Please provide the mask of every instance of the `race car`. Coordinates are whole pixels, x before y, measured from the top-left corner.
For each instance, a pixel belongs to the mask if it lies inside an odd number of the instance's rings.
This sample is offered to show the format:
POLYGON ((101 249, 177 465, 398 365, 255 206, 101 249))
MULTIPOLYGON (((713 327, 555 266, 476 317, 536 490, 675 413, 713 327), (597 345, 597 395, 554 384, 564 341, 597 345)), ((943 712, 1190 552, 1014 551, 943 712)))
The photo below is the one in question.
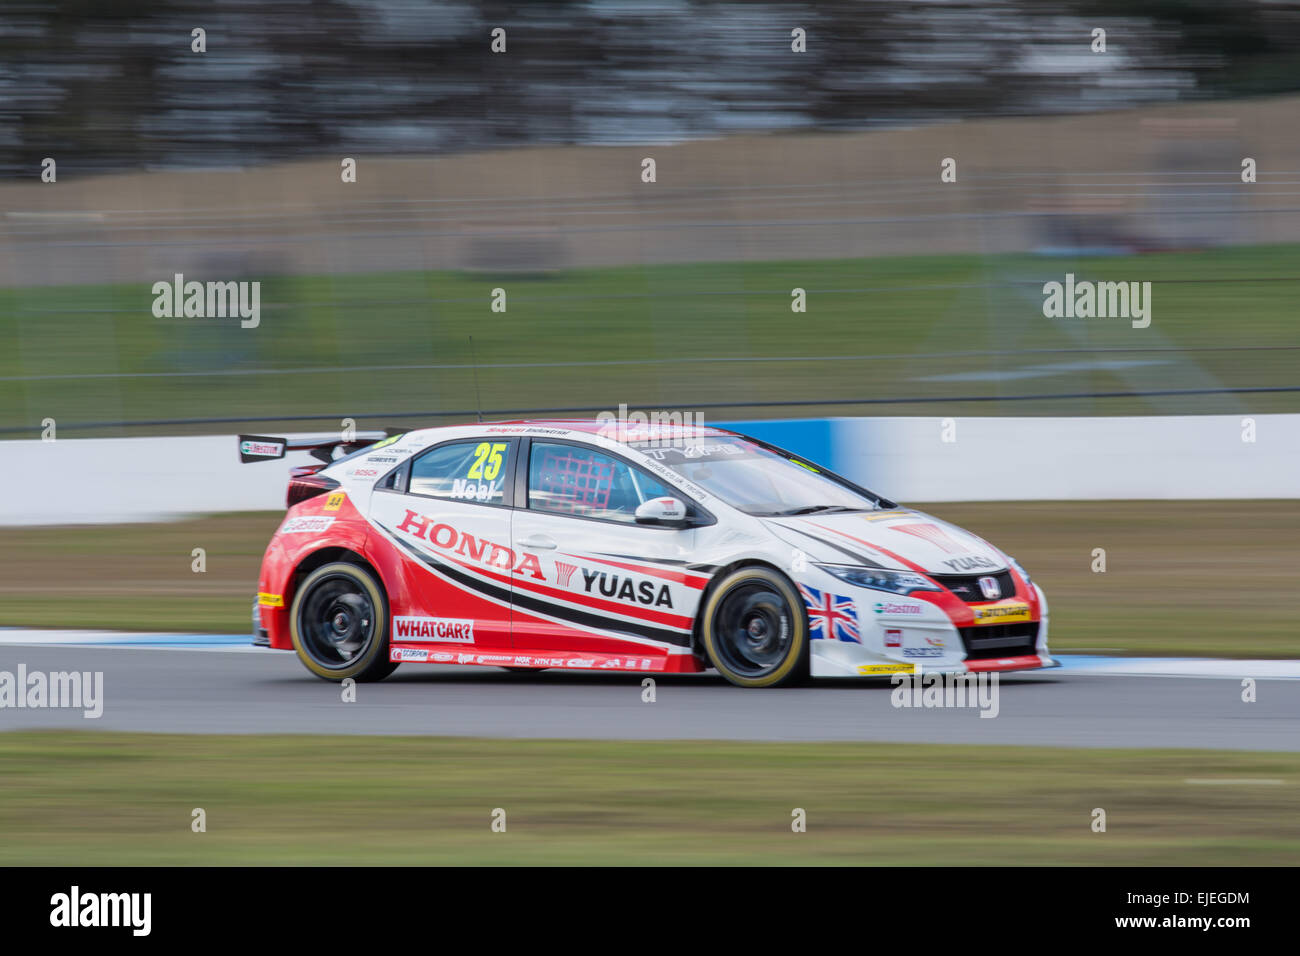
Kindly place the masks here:
POLYGON ((806 678, 1022 670, 1057 666, 1048 653, 1046 596, 1015 561, 971 532, 884 498, 796 454, 730 430, 670 423, 543 420, 481 423, 324 439, 239 436, 242 461, 271 460, 305 448, 322 462, 292 470, 287 512, 264 554, 253 611, 255 644, 294 651, 309 671, 328 680, 380 681, 403 663, 575 669, 643 674, 716 671, 735 685, 757 688, 797 683, 806 678))

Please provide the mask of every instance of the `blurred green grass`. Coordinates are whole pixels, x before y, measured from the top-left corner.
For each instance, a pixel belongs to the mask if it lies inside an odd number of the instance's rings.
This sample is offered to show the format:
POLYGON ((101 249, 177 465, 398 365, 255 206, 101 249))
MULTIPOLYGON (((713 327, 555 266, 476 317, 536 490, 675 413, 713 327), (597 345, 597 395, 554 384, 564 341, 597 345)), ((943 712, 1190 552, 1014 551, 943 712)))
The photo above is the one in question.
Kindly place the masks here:
POLYGON ((55 731, 1 734, 0 865, 464 864, 1091 865, 1290 865, 1300 850, 1300 819, 1294 813, 1300 754, 1205 751, 1108 750, 882 744, 654 742, 259 736, 189 736, 55 731), (1187 781, 1208 778, 1274 779, 1280 784, 1198 785, 1187 781), (1091 832, 1092 810, 1106 809, 1107 832, 1091 832), (191 832, 192 809, 206 811, 207 833, 191 832), (793 809, 806 810, 807 832, 791 832, 793 809), (489 829, 494 809, 506 810, 506 832, 489 829))
MULTIPOLYGON (((472 360, 480 363, 478 390, 485 408, 690 407, 692 403, 861 398, 1003 396, 1015 394, 1294 385, 1295 353, 1276 350, 1300 344, 1294 321, 1297 246, 1281 245, 1125 257, 1047 258, 1024 255, 911 256, 862 260, 689 264, 523 274, 420 272, 264 278, 261 326, 245 331, 235 320, 156 319, 149 283, 0 289, 0 428, 37 428, 49 416, 64 426, 87 421, 310 415, 362 416, 364 425, 388 424, 365 413, 468 410, 477 404, 472 360), (1081 278, 1153 282, 1152 327, 1138 331, 1125 320, 1048 320, 1042 316, 1042 282, 1062 279, 1068 270, 1081 278), (1148 352, 1014 355, 1017 349, 1165 348, 1171 345, 1209 350, 1156 355, 1148 352), (846 361, 788 362, 692 361, 688 360, 791 357, 869 356, 846 361), (492 368, 501 363, 647 362, 660 364, 492 368), (791 314, 791 289, 807 290, 808 312, 791 314), (507 312, 489 311, 492 288, 507 290, 507 312), (431 364, 456 368, 375 371, 366 366, 431 364)), ((1295 411, 1300 394, 994 402, 964 405, 965 412, 989 414, 1167 414, 1295 411)), ((802 407, 798 414, 933 414, 949 405, 802 407)), ((715 421, 744 415, 744 408, 711 414, 715 421)))
MULTIPOLYGON (((917 505, 973 531, 1019 559, 1047 592, 1051 611, 1050 641, 1053 651, 1186 656, 1300 658, 1300 637, 1290 596, 1300 562, 1300 501, 1003 502, 917 505), (1106 573, 1091 571, 1096 547, 1106 549, 1106 573)), ((172 523, 64 528, 6 528, 0 536, 0 623, 11 626, 246 633, 262 553, 281 516, 274 512, 205 517, 172 523), (198 546, 207 550, 205 573, 193 573, 191 551, 198 546)))

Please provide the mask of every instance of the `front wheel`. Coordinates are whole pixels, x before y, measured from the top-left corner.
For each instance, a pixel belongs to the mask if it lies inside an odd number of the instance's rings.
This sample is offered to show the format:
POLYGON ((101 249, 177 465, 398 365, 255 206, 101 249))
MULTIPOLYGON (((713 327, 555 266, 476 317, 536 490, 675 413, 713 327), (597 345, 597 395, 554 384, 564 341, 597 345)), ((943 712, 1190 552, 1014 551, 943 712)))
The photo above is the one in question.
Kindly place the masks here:
POLYGON ((728 575, 709 596, 703 611, 701 632, 705 649, 712 665, 733 684, 745 687, 773 687, 797 682, 808 675, 808 627, 803 603, 794 587, 784 575, 765 567, 744 567, 728 575))
POLYGON ((312 571, 298 587, 291 606, 290 621, 292 643, 302 663, 316 675, 328 680, 339 681, 350 678, 360 681, 378 681, 389 675, 399 665, 389 661, 386 600, 382 588, 370 572, 357 565, 337 561, 312 571))

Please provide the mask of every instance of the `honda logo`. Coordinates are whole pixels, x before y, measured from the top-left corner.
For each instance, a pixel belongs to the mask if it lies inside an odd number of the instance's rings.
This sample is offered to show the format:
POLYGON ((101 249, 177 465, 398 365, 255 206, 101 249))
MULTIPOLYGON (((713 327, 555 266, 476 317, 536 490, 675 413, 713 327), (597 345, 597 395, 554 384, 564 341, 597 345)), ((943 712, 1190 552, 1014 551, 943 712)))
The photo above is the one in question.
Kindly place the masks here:
POLYGON ((981 592, 984 598, 990 600, 996 600, 1002 596, 1000 586, 997 579, 992 576, 986 576, 978 578, 978 584, 981 592))

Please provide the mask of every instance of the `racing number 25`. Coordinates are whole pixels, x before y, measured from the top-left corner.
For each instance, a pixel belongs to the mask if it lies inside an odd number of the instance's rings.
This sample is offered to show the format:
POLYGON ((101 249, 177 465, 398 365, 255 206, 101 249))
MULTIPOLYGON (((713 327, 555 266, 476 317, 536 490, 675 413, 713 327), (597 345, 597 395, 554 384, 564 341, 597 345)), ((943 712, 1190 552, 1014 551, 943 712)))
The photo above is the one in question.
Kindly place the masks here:
POLYGON ((507 443, 494 443, 482 442, 475 448, 474 459, 467 473, 467 478, 491 481, 495 479, 500 472, 503 461, 503 452, 507 447, 507 443))

